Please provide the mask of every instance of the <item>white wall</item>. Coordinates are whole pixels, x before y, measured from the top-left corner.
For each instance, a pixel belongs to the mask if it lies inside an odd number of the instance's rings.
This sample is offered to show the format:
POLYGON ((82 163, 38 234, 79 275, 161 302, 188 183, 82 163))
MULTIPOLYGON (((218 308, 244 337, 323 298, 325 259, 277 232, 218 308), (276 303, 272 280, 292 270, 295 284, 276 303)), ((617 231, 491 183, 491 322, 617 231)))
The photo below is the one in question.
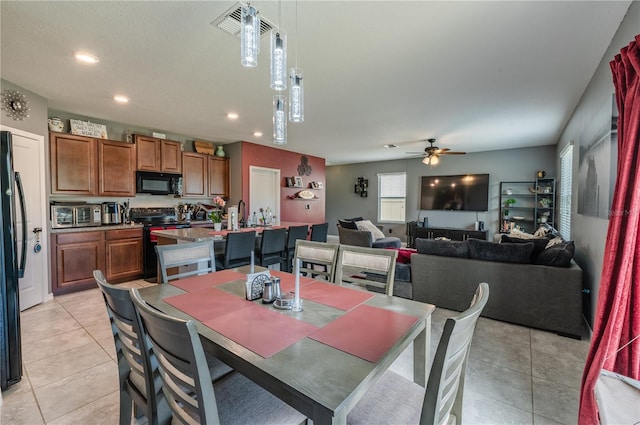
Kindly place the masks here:
MULTIPOLYGON (((563 149, 570 143, 574 144, 572 191, 572 225, 571 234, 576 243, 576 251, 575 260, 583 269, 585 287, 591 289, 591 296, 585 296, 585 315, 591 323, 594 316, 597 297, 600 286, 605 243, 609 221, 604 219, 581 215, 577 215, 578 191, 578 150, 581 136, 586 128, 594 119, 605 104, 610 100, 614 90, 609 62, 618 54, 621 48, 629 44, 640 31, 640 1, 633 1, 626 15, 608 48, 573 114, 563 132, 558 143, 556 156, 559 162, 559 156, 563 149)), ((598 172, 610 173, 610 169, 603 169, 598 172)))
MULTIPOLYGON (((501 181, 533 181, 537 170, 545 170, 548 177, 556 177, 555 144, 550 146, 472 153, 462 156, 443 156, 438 166, 431 168, 421 163, 421 158, 332 166, 327 166, 327 202, 326 213, 330 234, 337 234, 336 225, 338 218, 362 216, 375 222, 377 217, 377 173, 407 172, 407 190, 406 221, 422 220, 425 216, 429 216, 429 225, 435 226, 473 229, 476 219, 476 212, 454 211, 419 211, 419 204, 421 176, 430 175, 489 174, 489 211, 477 213, 477 219, 484 221, 490 241, 499 226, 499 185, 501 181), (354 186, 357 178, 363 176, 369 179, 369 196, 365 199, 354 193, 354 186)), ((405 240, 405 225, 385 225, 385 234, 391 229, 391 235, 401 237, 405 240)))

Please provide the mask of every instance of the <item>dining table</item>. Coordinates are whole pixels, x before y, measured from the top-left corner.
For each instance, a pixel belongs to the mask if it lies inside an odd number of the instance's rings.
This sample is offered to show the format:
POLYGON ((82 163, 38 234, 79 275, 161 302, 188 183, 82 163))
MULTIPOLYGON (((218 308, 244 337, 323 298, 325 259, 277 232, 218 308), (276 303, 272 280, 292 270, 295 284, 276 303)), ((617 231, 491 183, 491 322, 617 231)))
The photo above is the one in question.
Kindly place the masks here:
POLYGON ((436 309, 433 305, 344 286, 298 275, 299 298, 304 302, 302 311, 279 309, 272 303, 263 303, 261 299, 250 301, 246 298, 247 282, 256 277, 252 272, 268 273, 271 278, 279 278, 282 294, 293 292, 296 286, 295 274, 254 266, 243 267, 200 275, 140 289, 140 293, 147 303, 167 314, 195 322, 205 350, 293 407, 317 424, 345 424, 348 413, 367 391, 409 345, 413 343, 413 381, 424 387, 428 379, 430 342, 431 314, 436 309))

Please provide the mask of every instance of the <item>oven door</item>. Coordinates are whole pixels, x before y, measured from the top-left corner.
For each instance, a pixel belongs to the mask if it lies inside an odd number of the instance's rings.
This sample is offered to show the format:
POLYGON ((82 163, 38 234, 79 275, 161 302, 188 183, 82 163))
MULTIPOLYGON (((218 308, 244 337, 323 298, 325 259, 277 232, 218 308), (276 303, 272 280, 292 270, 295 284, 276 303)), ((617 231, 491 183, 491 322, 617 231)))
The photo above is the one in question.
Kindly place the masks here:
POLYGON ((73 227, 74 223, 73 216, 74 207, 70 206, 51 206, 51 214, 52 228, 68 228, 73 227))

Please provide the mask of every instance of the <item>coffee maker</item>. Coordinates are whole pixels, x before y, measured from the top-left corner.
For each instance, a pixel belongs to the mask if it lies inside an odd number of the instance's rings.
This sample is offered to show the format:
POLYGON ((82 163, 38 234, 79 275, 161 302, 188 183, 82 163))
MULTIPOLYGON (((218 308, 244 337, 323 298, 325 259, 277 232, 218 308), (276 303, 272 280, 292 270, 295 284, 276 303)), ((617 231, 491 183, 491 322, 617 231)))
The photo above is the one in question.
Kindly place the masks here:
POLYGON ((123 206, 116 202, 102 202, 102 225, 118 224, 122 224, 122 218, 123 206))

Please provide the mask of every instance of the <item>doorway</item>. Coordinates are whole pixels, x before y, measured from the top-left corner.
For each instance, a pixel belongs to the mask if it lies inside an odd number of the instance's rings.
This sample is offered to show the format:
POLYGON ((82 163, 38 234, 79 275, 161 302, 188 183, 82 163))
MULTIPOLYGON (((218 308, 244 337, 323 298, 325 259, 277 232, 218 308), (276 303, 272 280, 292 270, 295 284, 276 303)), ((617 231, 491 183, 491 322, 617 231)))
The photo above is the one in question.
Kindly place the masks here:
POLYGON ((278 169, 265 168, 265 167, 250 166, 250 174, 249 178, 250 188, 249 209, 248 216, 252 217, 254 211, 260 219, 259 209, 262 208, 266 210, 267 207, 271 209, 275 220, 279 221, 281 216, 280 211, 280 195, 281 171, 278 169))
POLYGON ((22 242, 22 226, 27 226, 27 257, 24 277, 19 280, 19 295, 21 311, 53 298, 49 291, 49 234, 47 224, 48 219, 45 189, 45 152, 43 136, 4 126, 0 126, 1 130, 12 132, 14 170, 20 173, 25 195, 27 223, 22 223, 20 215, 18 213, 16 225, 17 245, 21 250, 22 242), (42 229, 38 234, 34 233, 34 229, 42 229), (41 249, 35 248, 38 243, 41 249))

